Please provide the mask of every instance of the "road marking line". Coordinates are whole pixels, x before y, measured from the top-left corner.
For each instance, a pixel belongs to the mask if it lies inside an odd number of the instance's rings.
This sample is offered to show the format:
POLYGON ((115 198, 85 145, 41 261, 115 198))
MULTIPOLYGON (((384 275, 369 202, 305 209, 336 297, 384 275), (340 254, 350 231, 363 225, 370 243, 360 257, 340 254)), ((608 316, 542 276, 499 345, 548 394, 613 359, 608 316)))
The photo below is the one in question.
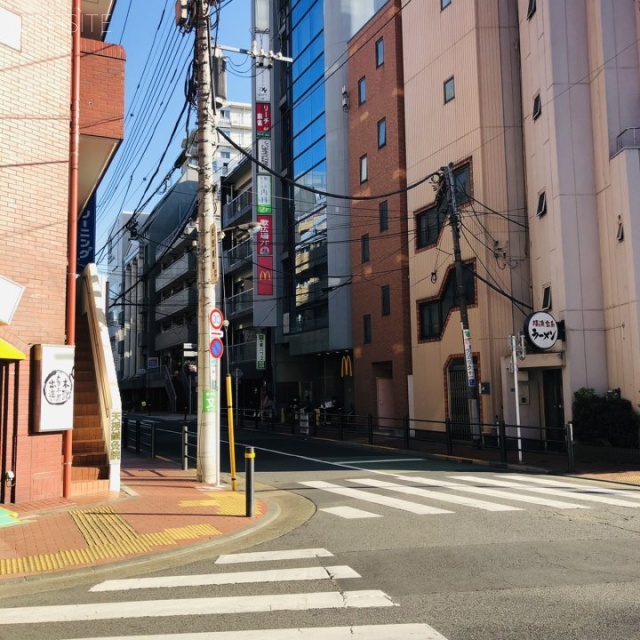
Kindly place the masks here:
POLYGON ((554 480, 547 478, 529 476, 517 474, 508 474, 509 477, 519 481, 540 484, 547 486, 581 490, 587 491, 592 494, 614 495, 620 497, 624 497, 632 499, 640 500, 640 492, 631 490, 614 489, 579 483, 573 483, 565 481, 554 480))
MULTIPOLYGON (((140 640, 448 640, 427 624, 390 624, 388 625, 372 625, 344 627, 324 627, 237 631, 221 632, 202 632, 178 634, 167 634, 136 636, 140 640)), ((131 636, 112 636, 97 638, 87 638, 78 640, 131 640, 131 636)))
POLYGON ((328 609, 388 607, 396 606, 385 592, 377 590, 334 592, 319 593, 275 594, 256 596, 136 601, 11 608, 0 610, 0 625, 83 621, 200 615, 236 614, 281 611, 298 611, 328 609))
POLYGON ((309 548, 305 549, 300 549, 264 552, 253 552, 221 555, 214 564, 227 564, 259 562, 300 559, 319 557, 333 557, 333 554, 327 550, 322 548, 309 548))
POLYGON ((345 519, 358 519, 382 517, 381 515, 372 513, 367 511, 348 506, 340 506, 338 507, 323 508, 318 510, 320 510, 345 519))
POLYGON ((450 503, 481 509, 486 511, 497 512, 523 510, 518 507, 509 506, 475 499, 462 496, 427 490, 415 487, 409 487, 382 480, 365 478, 363 479, 350 479, 349 482, 371 486, 409 495, 413 495, 450 503))
POLYGON ((345 465, 370 464, 397 462, 424 462, 425 458, 376 458, 378 459, 362 460, 354 460, 352 461, 346 460, 338 464, 345 465))
POLYGON ((449 514, 454 512, 394 498, 357 489, 348 488, 322 481, 306 481, 298 484, 305 486, 356 499, 402 510, 421 515, 449 514))
MULTIPOLYGON (((396 478, 401 480, 428 485, 449 488, 458 491, 462 491, 479 495, 486 495, 514 501, 536 504, 562 509, 589 509, 588 506, 582 505, 550 499, 524 495, 515 494, 503 489, 492 489, 485 487, 469 487, 454 483, 442 481, 434 481, 420 477, 396 475, 396 478)), ((476 481, 472 478, 469 478, 470 481, 476 481)))
POLYGON ((359 574, 349 567, 344 565, 324 567, 309 567, 226 573, 154 577, 149 578, 111 580, 103 582, 91 588, 90 592, 119 591, 141 589, 187 587, 213 585, 247 584, 292 581, 331 580, 336 579, 361 578, 359 574))
POLYGON ((450 476, 451 478, 464 481, 471 481, 494 486, 561 497, 591 502, 595 502, 630 508, 640 508, 640 503, 629 502, 614 498, 610 498, 554 488, 536 487, 526 486, 516 482, 495 480, 487 478, 470 478, 463 476, 450 476))

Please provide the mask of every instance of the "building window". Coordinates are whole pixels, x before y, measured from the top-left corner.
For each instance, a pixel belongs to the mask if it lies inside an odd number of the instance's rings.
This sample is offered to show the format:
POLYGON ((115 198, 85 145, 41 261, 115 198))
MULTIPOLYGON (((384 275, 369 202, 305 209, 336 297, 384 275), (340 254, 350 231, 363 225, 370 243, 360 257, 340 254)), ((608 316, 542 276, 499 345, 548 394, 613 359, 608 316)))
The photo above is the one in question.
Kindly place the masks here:
POLYGON ((416 216, 416 249, 421 249, 436 244, 437 242, 446 217, 446 208, 441 206, 434 206, 424 211, 420 212, 416 216))
POLYGON ((543 289, 543 296, 542 305, 541 309, 545 311, 551 310, 552 306, 552 291, 550 285, 546 285, 543 289))
POLYGON ((363 340, 365 344, 370 344, 372 340, 372 333, 371 316, 366 314, 363 318, 363 328, 364 340, 363 340))
POLYGON ((382 118, 384 119, 379 120, 377 124, 378 138, 378 148, 383 148, 386 144, 386 118, 382 118))
POLYGON ((541 115, 542 111, 541 99, 540 94, 537 94, 534 99, 533 106, 533 113, 532 113, 534 121, 538 119, 541 115))
POLYGON ((386 285, 381 288, 381 311, 383 316, 390 315, 391 312, 390 307, 390 289, 389 285, 386 285))
POLYGON ((542 191, 539 195, 536 213, 537 216, 540 217, 544 216, 547 212, 546 192, 542 191))
POLYGON ((384 41, 382 37, 376 42, 375 47, 376 63, 376 67, 381 67, 384 63, 384 41))
POLYGON ((455 185, 456 203, 458 207, 468 203, 472 200, 471 167, 471 163, 467 162, 466 163, 455 168, 453 172, 455 185))
POLYGON ((536 11, 536 0, 529 0, 529 2, 526 17, 528 21, 532 18, 536 11))
POLYGON ((361 236, 361 261, 364 263, 370 261, 369 234, 365 234, 361 236))
POLYGON ((368 178, 368 170, 367 155, 360 156, 360 183, 367 182, 368 178))
POLYGON ((389 226, 388 215, 388 202, 384 201, 379 204, 379 227, 381 232, 388 230, 389 226))
MULTIPOLYGON (((449 269, 446 280, 439 298, 418 304, 418 331, 420 340, 440 339, 451 310, 458 309, 457 292, 457 282, 455 270, 449 269)), ((464 291, 467 304, 474 304, 476 300, 475 284, 472 263, 466 263, 463 271, 464 291)))
POLYGON ((451 4, 452 0, 441 0, 441 10, 443 10, 451 4))
POLYGON ((453 76, 449 78, 444 82, 444 100, 445 104, 449 102, 454 99, 455 95, 454 77, 453 76))
POLYGON ((362 77, 358 82, 358 101, 359 105, 365 104, 366 100, 366 78, 362 77))

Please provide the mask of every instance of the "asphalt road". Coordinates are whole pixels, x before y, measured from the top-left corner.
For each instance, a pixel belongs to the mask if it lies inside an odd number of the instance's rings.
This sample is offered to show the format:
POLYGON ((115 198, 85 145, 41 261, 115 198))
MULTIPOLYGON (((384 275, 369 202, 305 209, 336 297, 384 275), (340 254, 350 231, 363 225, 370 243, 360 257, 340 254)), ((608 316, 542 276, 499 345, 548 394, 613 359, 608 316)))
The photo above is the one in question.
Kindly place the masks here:
POLYGON ((256 491, 283 506, 282 523, 224 548, 214 547, 198 556, 130 571, 121 568, 92 579, 82 579, 47 592, 0 600, 0 639, 40 640, 87 639, 120 637, 167 640, 250 640, 254 638, 288 640, 284 629, 303 630, 319 629, 317 637, 293 630, 291 637, 330 640, 334 638, 454 640, 640 640, 640 490, 572 478, 523 475, 480 467, 355 448, 348 445, 239 430, 237 460, 242 471, 244 445, 256 447, 256 491), (157 578, 161 583, 111 583, 113 590, 90 591, 100 582, 123 579, 157 578), (295 516, 303 524, 292 530, 284 524, 295 516), (270 556, 237 556, 249 552, 277 553, 270 556), (234 554, 222 565, 220 554, 234 554), (310 548, 312 557, 295 557, 310 548), (34 616, 25 623, 20 614, 34 616), (10 619, 18 607, 18 621, 10 619))

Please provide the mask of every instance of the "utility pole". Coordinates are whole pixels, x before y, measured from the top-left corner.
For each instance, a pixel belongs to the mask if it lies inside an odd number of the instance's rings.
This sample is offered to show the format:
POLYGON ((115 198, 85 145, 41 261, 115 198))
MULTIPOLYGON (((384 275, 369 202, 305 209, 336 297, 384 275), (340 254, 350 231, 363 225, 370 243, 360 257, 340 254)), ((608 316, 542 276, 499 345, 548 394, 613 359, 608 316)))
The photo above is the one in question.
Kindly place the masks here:
POLYGON ((464 350, 467 385, 467 398, 473 444, 479 447, 481 443, 480 436, 479 409, 478 404, 478 383, 476 379, 468 317, 467 303, 464 284, 464 267, 461 256, 460 243, 460 214, 457 207, 455 188, 455 177, 453 171, 453 166, 451 162, 447 167, 442 169, 448 187, 451 205, 451 218, 450 222, 452 231, 456 280, 456 292, 460 311, 464 350))
POLYGON ((199 191, 197 220, 198 230, 198 262, 197 277, 198 299, 198 359, 197 456, 197 476, 199 482, 216 485, 220 485, 220 370, 219 359, 213 357, 208 348, 211 342, 210 325, 210 315, 216 304, 216 285, 218 278, 217 230, 214 211, 215 207, 213 175, 213 160, 217 137, 214 88, 212 81, 211 64, 210 9, 218 0, 191 0, 191 10, 195 12, 197 88, 197 131, 199 191))

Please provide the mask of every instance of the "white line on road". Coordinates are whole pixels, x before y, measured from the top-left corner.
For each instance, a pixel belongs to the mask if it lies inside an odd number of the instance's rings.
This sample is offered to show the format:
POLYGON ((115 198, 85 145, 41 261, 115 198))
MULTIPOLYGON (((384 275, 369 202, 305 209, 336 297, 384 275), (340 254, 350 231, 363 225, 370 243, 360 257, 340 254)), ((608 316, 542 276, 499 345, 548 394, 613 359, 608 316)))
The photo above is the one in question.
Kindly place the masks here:
POLYGON ((259 562, 300 559, 319 557, 333 557, 333 554, 327 550, 322 548, 308 548, 304 549, 287 550, 266 552, 254 552, 222 555, 216 560, 215 564, 227 564, 259 562))
POLYGON ((301 485, 360 500, 394 508, 421 515, 429 515, 453 513, 445 510, 373 493, 362 490, 348 488, 322 481, 307 481, 299 483, 301 485))
POLYGON ((631 502, 618 499, 613 497, 609 498, 601 495, 593 495, 581 492, 543 487, 530 487, 517 482, 494 480, 482 477, 450 476, 451 478, 468 482, 469 481, 500 487, 555 496, 570 498, 576 500, 601 503, 630 508, 640 508, 640 503, 631 502))
MULTIPOLYGON (((442 481, 435 481, 415 476, 410 476, 396 475, 395 477, 400 480, 433 486, 439 486, 478 495, 484 495, 501 498, 508 500, 542 505, 560 509, 590 509, 586 506, 573 503, 526 495, 516 494, 504 489, 493 489, 486 487, 474 487, 464 486, 460 484, 442 481)), ((475 480, 470 477, 470 481, 475 480)))
POLYGON ((513 507, 456 495, 422 489, 421 488, 405 486, 382 480, 362 478, 364 479, 350 479, 349 482, 385 489, 392 491, 409 495, 414 495, 431 499, 480 509, 493 512, 513 511, 522 510, 518 507, 513 507))
POLYGON ((263 612, 358 608, 389 607, 396 606, 385 592, 377 590, 287 594, 281 595, 274 594, 258 596, 230 597, 117 602, 52 606, 42 606, 0 609, 0 625, 123 619, 201 615, 238 614, 263 612))
MULTIPOLYGON (((209 632, 136 636, 137 640, 445 640, 447 639, 427 624, 391 624, 387 625, 372 625, 344 627, 324 627, 237 631, 221 632, 209 632)), ((78 640, 131 640, 132 636, 112 636, 97 638, 87 638, 78 640)))
POLYGON ((381 458, 366 460, 355 460, 351 461, 347 460, 341 461, 340 465, 347 465, 370 464, 386 463, 409 462, 423 462, 426 460, 423 458, 387 458, 381 457, 381 458))
POLYGON ((361 519, 382 517, 381 515, 372 513, 367 511, 348 506, 340 506, 338 507, 323 508, 318 510, 320 510, 345 519, 361 519))
POLYGON ((534 477, 517 474, 509 474, 508 477, 520 481, 544 485, 551 487, 556 487, 582 491, 586 491, 592 494, 614 495, 619 497, 623 497, 640 500, 640 492, 636 490, 627 490, 607 488, 599 486, 593 485, 576 483, 565 481, 552 480, 547 477, 534 477))
POLYGON ((118 591, 161 588, 192 587, 196 586, 268 583, 290 581, 303 581, 360 578, 361 576, 348 566, 341 565, 326 567, 307 567, 299 568, 212 574, 169 576, 146 578, 111 580, 103 582, 91 588, 90 592, 118 591))

